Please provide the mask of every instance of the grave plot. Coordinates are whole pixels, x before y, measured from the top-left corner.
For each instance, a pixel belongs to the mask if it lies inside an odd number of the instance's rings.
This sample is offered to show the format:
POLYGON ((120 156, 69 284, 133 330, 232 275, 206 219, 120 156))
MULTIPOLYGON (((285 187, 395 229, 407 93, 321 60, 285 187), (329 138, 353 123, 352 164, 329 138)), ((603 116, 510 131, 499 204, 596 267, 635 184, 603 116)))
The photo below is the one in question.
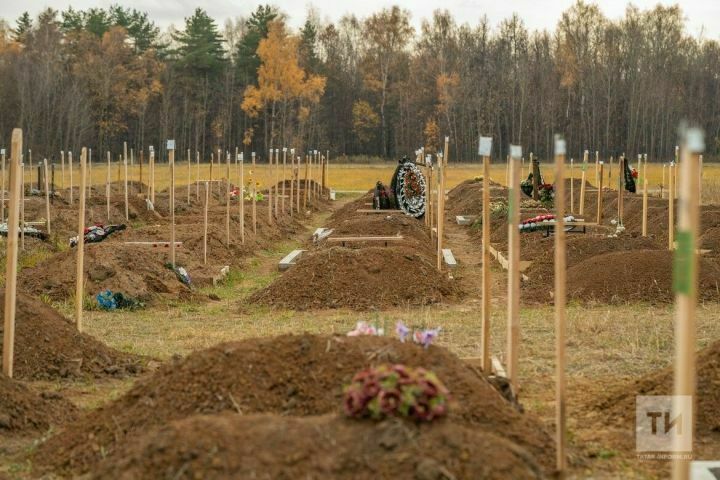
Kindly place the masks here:
MULTIPOLYGON (((424 456, 398 462, 423 470, 417 463, 429 456, 449 472, 465 472, 472 478, 500 478, 508 469, 540 476, 552 470, 553 442, 542 424, 509 404, 483 375, 440 346, 427 348, 385 337, 336 337, 305 334, 246 340, 222 344, 165 364, 151 376, 139 380, 128 393, 78 420, 40 446, 32 461, 37 473, 52 471, 61 475, 78 475, 88 472, 133 472, 152 476, 155 468, 174 468, 188 449, 204 452, 210 436, 184 434, 195 426, 226 425, 216 432, 217 448, 205 461, 190 464, 192 475, 203 477, 245 471, 233 461, 225 470, 214 470, 226 455, 242 454, 245 435, 253 435, 254 456, 273 464, 279 452, 307 452, 284 471, 294 476, 314 471, 318 455, 329 454, 340 462, 353 452, 377 452, 380 458, 395 458, 388 451, 414 453, 418 446, 427 445, 424 456), (341 418, 343 388, 356 373, 368 367, 388 363, 432 370, 450 391, 451 401, 446 419, 422 425, 392 419, 379 423, 341 418), (476 443, 460 448, 462 438, 475 439, 482 445, 491 444, 500 457, 486 456, 476 443), (338 442, 307 442, 306 431, 326 432, 338 442), (281 442, 277 435, 292 425, 294 433, 281 442), (432 455, 434 445, 447 455, 432 455), (317 446, 306 451, 299 443, 317 446), (151 444, 156 446, 146 449, 138 447, 151 444), (458 448, 467 453, 457 456, 458 448), (375 433, 383 434, 377 438, 369 437, 375 433)), ((345 477, 353 474, 339 467, 329 470, 345 477)), ((377 474, 371 467, 367 475, 377 474)))
MULTIPOLYGON (((15 378, 27 380, 42 380, 68 378, 72 379, 114 377, 121 377, 138 374, 143 370, 147 359, 112 349, 89 335, 78 332, 76 326, 46 304, 18 291, 17 301, 14 358, 15 378)), ((4 292, 0 297, 4 303, 4 292)), ((4 326, 0 323, 0 333, 4 326)))
POLYGON ((59 394, 52 392, 46 392, 38 393, 23 383, 0 374, 0 434, 10 436, 28 436, 41 434, 46 432, 52 427, 58 426, 78 418, 78 410, 74 405, 59 394))
POLYGON ((282 308, 301 310, 331 308, 376 309, 401 306, 418 306, 455 300, 463 295, 460 288, 450 279, 445 271, 438 271, 436 264, 436 253, 430 237, 430 231, 422 221, 403 215, 364 215, 365 205, 372 197, 368 194, 340 208, 332 215, 324 227, 332 232, 318 241, 308 243, 301 256, 295 258, 292 266, 267 287, 251 295, 248 300, 252 303, 282 308))

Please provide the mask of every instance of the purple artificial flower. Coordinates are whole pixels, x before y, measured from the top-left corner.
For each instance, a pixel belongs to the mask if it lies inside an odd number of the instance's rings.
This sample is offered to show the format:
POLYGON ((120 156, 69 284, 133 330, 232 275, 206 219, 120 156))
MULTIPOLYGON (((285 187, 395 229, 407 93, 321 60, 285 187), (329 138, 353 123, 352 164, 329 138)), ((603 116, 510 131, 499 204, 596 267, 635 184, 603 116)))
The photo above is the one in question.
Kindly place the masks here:
POLYGON ((406 327, 402 321, 398 321, 396 324, 396 333, 399 337, 400 341, 404 343, 410 334, 410 330, 407 326, 406 327))
POLYGON ((440 328, 435 329, 428 329, 421 331, 416 331, 414 339, 416 343, 422 344, 427 349, 437 337, 439 334, 440 328))

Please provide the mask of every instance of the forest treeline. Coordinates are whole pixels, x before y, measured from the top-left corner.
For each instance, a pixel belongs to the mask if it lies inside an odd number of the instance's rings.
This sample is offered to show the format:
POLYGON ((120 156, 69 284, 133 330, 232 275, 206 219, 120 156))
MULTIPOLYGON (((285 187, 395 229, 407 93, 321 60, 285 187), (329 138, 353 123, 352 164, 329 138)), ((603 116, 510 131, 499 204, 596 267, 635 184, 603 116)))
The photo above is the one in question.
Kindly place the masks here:
POLYGON ((12 127, 24 129, 25 145, 38 157, 58 158, 59 152, 89 146, 97 152, 120 152, 123 140, 136 151, 174 137, 179 150, 200 151, 203 159, 219 149, 257 151, 264 159, 269 148, 291 146, 301 151, 312 148, 331 151, 331 155, 367 155, 399 158, 424 145, 430 152, 438 148, 444 136, 450 136, 452 160, 476 160, 478 134, 494 136, 494 157, 503 159, 511 142, 547 159, 555 132, 565 133, 570 156, 581 157, 583 149, 598 150, 602 156, 647 152, 653 161, 671 157, 679 123, 685 119, 706 129, 709 157, 720 152, 720 44, 714 39, 691 37, 686 31, 681 8, 659 6, 647 11, 628 5, 624 18, 608 20, 597 5, 579 1, 563 13, 554 30, 528 31, 519 15, 492 26, 479 10, 477 24, 462 23, 441 9, 414 30, 409 12, 393 6, 363 18, 348 16, 329 24, 311 9, 301 29, 290 29, 286 15, 272 6, 260 6, 222 24, 198 8, 181 25, 161 31, 146 13, 117 5, 106 9, 47 11, 0 22, 0 145, 6 146, 12 127))

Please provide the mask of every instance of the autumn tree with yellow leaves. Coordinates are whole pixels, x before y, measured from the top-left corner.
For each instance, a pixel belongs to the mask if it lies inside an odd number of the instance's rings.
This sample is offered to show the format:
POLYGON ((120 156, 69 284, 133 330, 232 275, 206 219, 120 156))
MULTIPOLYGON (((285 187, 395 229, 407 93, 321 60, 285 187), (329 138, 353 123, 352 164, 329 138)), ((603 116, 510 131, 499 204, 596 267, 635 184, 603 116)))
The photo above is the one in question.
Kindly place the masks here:
POLYGON ((303 139, 311 109, 318 105, 325 89, 326 79, 318 75, 308 75, 299 65, 299 37, 288 34, 284 24, 278 20, 270 24, 267 38, 261 40, 257 52, 261 62, 258 72, 258 86, 252 85, 246 88, 241 108, 252 118, 262 118, 265 131, 265 152, 268 148, 291 144, 299 146, 304 144, 303 139))

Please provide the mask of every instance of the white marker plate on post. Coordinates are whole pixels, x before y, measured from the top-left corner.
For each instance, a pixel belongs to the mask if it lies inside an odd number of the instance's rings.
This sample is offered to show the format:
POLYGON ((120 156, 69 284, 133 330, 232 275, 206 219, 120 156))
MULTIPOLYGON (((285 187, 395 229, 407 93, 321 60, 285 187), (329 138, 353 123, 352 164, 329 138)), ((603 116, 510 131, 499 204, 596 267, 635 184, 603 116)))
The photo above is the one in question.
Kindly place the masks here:
POLYGON ((520 160, 522 156, 522 147, 517 145, 510 145, 510 154, 511 158, 520 160))
POLYGON ((556 138, 555 141, 555 155, 559 156, 560 155, 566 155, 566 144, 565 140, 560 138, 556 138))
POLYGON ((695 128, 691 128, 686 131, 686 143, 688 151, 692 153, 700 153, 704 152, 705 148, 704 135, 701 129, 695 128))
POLYGON ((149 147, 149 151, 152 152, 154 151, 154 148, 151 144, 149 147))
POLYGON ((492 137, 483 137, 481 136, 479 140, 479 145, 478 154, 481 156, 490 156, 492 148, 492 137))
POLYGON ((0 149, 0 155, 5 155, 6 153, 6 149, 4 148, 2 149, 0 149))
POLYGON ((175 140, 173 139, 171 140, 167 140, 167 150, 175 150, 175 140))

